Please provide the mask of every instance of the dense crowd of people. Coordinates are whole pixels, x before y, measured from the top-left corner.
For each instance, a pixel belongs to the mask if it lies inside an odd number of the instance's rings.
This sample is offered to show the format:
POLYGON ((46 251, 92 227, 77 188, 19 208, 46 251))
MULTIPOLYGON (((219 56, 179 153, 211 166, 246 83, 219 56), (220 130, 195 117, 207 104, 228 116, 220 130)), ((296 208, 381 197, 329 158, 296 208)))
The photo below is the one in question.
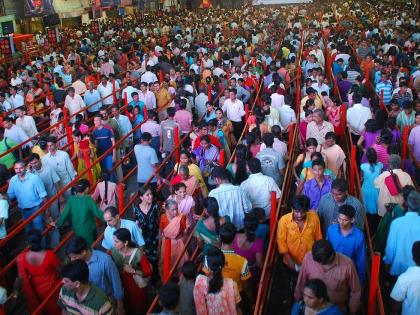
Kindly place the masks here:
POLYGON ((333 2, 327 5, 317 1, 313 4, 279 7, 249 6, 239 9, 211 9, 196 11, 157 12, 100 21, 97 31, 87 25, 63 29, 59 46, 49 42, 46 34, 36 34, 39 51, 32 56, 23 55, 12 63, 0 66, 0 106, 3 116, 0 134, 0 239, 3 269, 10 262, 17 264, 16 280, 2 279, 2 296, 23 297, 25 310, 13 311, 33 313, 43 303, 42 314, 145 314, 157 293, 160 314, 211 315, 253 313, 267 250, 270 246, 270 222, 273 198, 285 209, 277 224, 276 247, 281 256, 282 282, 289 296, 269 296, 282 302, 287 314, 359 314, 366 306, 365 294, 369 286, 370 244, 383 255, 382 290, 388 314, 420 314, 420 193, 416 190, 420 180, 420 65, 418 24, 411 3, 383 2, 374 6, 366 1, 333 2), (13 243, 18 216, 25 222, 24 241, 27 251, 13 243), (355 172, 360 173, 360 195, 351 194, 355 180, 355 172), (354 157, 346 146, 346 138, 357 148, 354 157), (120 201, 124 188, 131 197, 120 201), (10 254, 19 248, 16 259, 10 254), (167 280, 168 265, 173 271, 167 280))

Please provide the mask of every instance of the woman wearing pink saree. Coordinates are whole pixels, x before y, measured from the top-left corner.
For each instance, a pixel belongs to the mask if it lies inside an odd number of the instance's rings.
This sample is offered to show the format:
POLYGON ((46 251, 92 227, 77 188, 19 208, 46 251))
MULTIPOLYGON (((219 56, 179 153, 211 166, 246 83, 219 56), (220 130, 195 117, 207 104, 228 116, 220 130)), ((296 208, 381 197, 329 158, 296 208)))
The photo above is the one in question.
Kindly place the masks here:
MULTIPOLYGON (((159 264, 159 268, 162 276, 163 266, 163 259, 165 251, 165 240, 170 238, 171 242, 171 258, 170 265, 172 266, 177 260, 182 253, 184 246, 184 237, 186 229, 186 217, 178 211, 178 205, 176 201, 172 199, 167 199, 165 206, 165 213, 161 217, 160 223, 161 243, 161 252, 159 264)), ((186 251, 178 266, 182 266, 184 261, 188 259, 186 251)))
POLYGON ((187 189, 186 185, 182 182, 173 185, 174 195, 169 196, 168 200, 174 200, 178 203, 178 211, 186 217, 186 227, 189 231, 189 229, 194 226, 195 222, 194 218, 195 202, 192 196, 187 194, 187 189))

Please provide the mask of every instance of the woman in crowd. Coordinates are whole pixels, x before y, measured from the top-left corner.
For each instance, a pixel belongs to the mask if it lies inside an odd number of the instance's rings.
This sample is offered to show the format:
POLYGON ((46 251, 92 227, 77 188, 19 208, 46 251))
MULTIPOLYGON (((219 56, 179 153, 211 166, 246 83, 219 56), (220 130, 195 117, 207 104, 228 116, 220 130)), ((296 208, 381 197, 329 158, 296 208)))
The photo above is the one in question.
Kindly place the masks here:
POLYGON ((121 278, 124 288, 124 303, 126 314, 144 314, 147 309, 147 300, 146 289, 148 284, 149 278, 152 274, 152 269, 147 257, 143 252, 143 251, 136 247, 136 244, 132 241, 130 231, 125 228, 120 228, 114 232, 114 245, 112 249, 112 257, 120 272, 121 278))
POLYGON ((62 113, 62 109, 59 107, 58 107, 56 102, 52 99, 49 101, 50 113, 50 126, 52 126, 56 124, 59 120, 59 114, 62 113))
POLYGON ((187 195, 187 188, 185 184, 181 182, 174 185, 173 188, 174 193, 167 200, 173 200, 177 201, 179 212, 187 218, 186 225, 187 229, 192 228, 195 224, 194 216, 195 214, 195 202, 191 195, 187 195))
POLYGON ((207 110, 204 116, 204 120, 208 123, 210 120, 215 119, 216 119, 216 112, 214 108, 214 106, 212 102, 207 102, 206 104, 206 108, 207 110))
POLYGON ((236 153, 234 158, 234 162, 229 164, 227 167, 232 176, 234 185, 239 185, 245 180, 248 178, 247 168, 246 165, 248 159, 249 161, 250 157, 250 153, 248 149, 245 145, 241 144, 238 144, 236 148, 236 153))
POLYGON ((208 194, 208 190, 207 188, 200 169, 196 164, 192 163, 191 153, 188 151, 184 150, 180 152, 180 158, 179 162, 175 165, 174 169, 177 174, 179 174, 180 166, 184 166, 188 167, 189 173, 192 176, 196 178, 199 182, 200 186, 203 196, 207 196, 208 194))
POLYGON ((357 145, 363 152, 363 154, 361 162, 363 163, 367 163, 366 151, 374 144, 378 141, 379 138, 382 130, 378 129, 376 121, 373 119, 368 119, 365 124, 365 129, 362 133, 357 143, 357 145))
POLYGON ((260 275, 260 271, 262 270, 264 262, 263 258, 264 242, 262 239, 256 237, 256 232, 259 224, 259 220, 256 216, 251 214, 246 214, 244 221, 244 225, 245 229, 243 233, 237 233, 233 242, 233 246, 235 253, 247 259, 251 273, 254 283, 254 287, 257 288, 260 275))
POLYGON ((107 207, 112 206, 116 207, 117 203, 116 197, 117 189, 117 185, 113 182, 110 181, 110 177, 109 172, 103 171, 100 176, 100 180, 96 186, 94 193, 93 192, 92 197, 96 202, 100 197, 100 203, 99 207, 103 212, 107 207))
POLYGON ((79 236, 85 239, 90 246, 96 238, 96 226, 95 217, 103 221, 103 213, 96 204, 89 193, 90 189, 90 185, 87 179, 81 179, 74 188, 74 194, 67 201, 66 205, 57 222, 57 226, 62 226, 69 220, 72 229, 76 236, 79 236))
MULTIPOLYGON (((211 143, 208 135, 203 135, 200 140, 200 146, 193 151, 196 157, 197 162, 200 168, 202 174, 204 178, 208 180, 214 167, 217 163, 219 158, 219 150, 216 146, 211 143)), ((213 185, 216 183, 209 182, 209 185, 213 185)))
POLYGON ((198 180, 195 176, 191 176, 189 173, 189 168, 184 165, 180 165, 178 171, 178 175, 177 175, 172 179, 171 184, 173 186, 179 183, 181 183, 185 184, 186 188, 186 193, 190 196, 197 196, 197 195, 200 191, 199 181, 198 180))
POLYGON ((234 146, 236 143, 233 132, 233 126, 230 120, 229 120, 225 117, 224 116, 223 110, 221 108, 217 108, 216 111, 216 117, 218 125, 218 128, 222 130, 225 136, 225 138, 230 149, 232 151, 234 146))
POLYGON ((291 311, 291 315, 304 315, 308 314, 321 315, 342 315, 344 314, 339 307, 335 305, 330 303, 327 291, 327 287, 323 281, 315 278, 315 279, 308 280, 305 284, 303 292, 303 301, 295 303, 291 311))
POLYGON ((165 204, 165 213, 161 216, 159 228, 161 237, 160 238, 160 245, 161 251, 159 264, 161 272, 163 267, 163 259, 165 251, 165 240, 169 239, 171 242, 171 250, 170 259, 171 265, 175 263, 180 256, 182 255, 181 261, 178 266, 182 266, 184 261, 187 259, 187 253, 182 253, 184 248, 184 238, 187 227, 186 217, 178 210, 178 205, 176 201, 172 199, 168 199, 165 204))
POLYGON ((133 209, 134 217, 138 226, 142 230, 142 235, 145 241, 145 246, 144 250, 146 255, 148 259, 152 264, 154 268, 157 268, 157 254, 159 242, 159 222, 160 208, 156 201, 155 201, 153 193, 150 187, 147 186, 139 188, 138 193, 140 201, 133 209))
MULTIPOLYGON (((96 148, 90 140, 89 137, 84 137, 82 133, 78 130, 73 130, 73 141, 74 154, 72 159, 77 159, 77 173, 79 174, 86 170, 89 167, 86 163, 85 155, 86 153, 89 160, 89 164, 92 165, 97 159, 96 148)), ((100 163, 96 163, 91 170, 92 170, 92 175, 94 183, 99 179, 101 172, 101 168, 100 163)), ((83 177, 88 179, 88 173, 83 177)))
MULTIPOLYGON (((21 283, 23 292, 30 312, 31 313, 50 295, 53 290, 61 281, 59 270, 61 263, 59 258, 53 250, 44 250, 42 245, 43 237, 40 230, 32 230, 26 234, 26 239, 29 250, 21 253, 17 256, 18 278, 18 282, 21 283)), ((56 302, 58 298, 58 291, 53 298, 50 299, 44 310, 44 314, 51 315, 60 314, 61 311, 56 302)))
POLYGON ((326 111, 326 115, 328 119, 329 122, 334 126, 334 130, 337 135, 342 135, 343 133, 343 129, 341 125, 341 105, 339 105, 339 101, 337 98, 333 97, 329 100, 332 101, 328 103, 331 105, 327 107, 326 111))
POLYGON ((225 314, 234 315, 238 314, 237 307, 238 304, 241 300, 239 292, 236 284, 232 279, 223 277, 222 270, 225 265, 225 257, 222 251, 217 248, 212 248, 207 255, 205 266, 208 273, 197 276, 193 292, 197 315, 223 315, 225 314))
POLYGON ((82 135, 86 135, 89 131, 89 127, 87 125, 83 123, 84 118, 82 114, 76 114, 75 119, 75 121, 72 127, 72 131, 73 131, 77 130, 81 132, 82 135))
POLYGON ((300 181, 300 177, 298 174, 298 168, 302 170, 311 166, 311 155, 317 150, 318 144, 317 140, 314 138, 310 138, 306 140, 305 147, 306 148, 305 152, 298 155, 293 166, 293 173, 297 181, 300 181))
POLYGON ((230 223, 230 217, 226 215, 222 217, 219 216, 219 206, 217 201, 214 197, 210 197, 205 200, 204 210, 204 214, 205 218, 198 221, 195 231, 195 237, 196 237, 200 247, 203 248, 203 253, 206 254, 209 248, 213 246, 217 247, 220 246, 219 233, 220 226, 226 223, 230 223))

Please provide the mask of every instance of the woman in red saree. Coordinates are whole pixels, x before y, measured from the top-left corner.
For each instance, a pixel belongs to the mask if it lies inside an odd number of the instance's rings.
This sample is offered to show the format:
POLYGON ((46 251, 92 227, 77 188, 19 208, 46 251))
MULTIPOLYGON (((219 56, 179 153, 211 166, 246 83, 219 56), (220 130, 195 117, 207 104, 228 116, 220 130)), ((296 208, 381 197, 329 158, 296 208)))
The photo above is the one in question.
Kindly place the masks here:
MULTIPOLYGON (((165 250, 165 240, 170 238, 171 242, 171 246, 170 265, 172 266, 177 260, 182 253, 184 246, 184 237, 186 229, 186 217, 178 211, 178 205, 176 201, 172 199, 166 200, 165 209, 165 213, 161 217, 160 223, 161 243, 161 252, 159 264, 159 268, 161 272, 161 275, 163 275, 163 262, 165 250)), ((182 266, 183 262, 187 260, 187 253, 185 252, 178 266, 182 266)))
POLYGON ((114 246, 112 249, 112 257, 120 272, 121 279, 124 287, 124 299, 125 309, 127 314, 145 314, 147 310, 147 288, 148 280, 152 274, 152 270, 151 265, 143 251, 136 247, 136 245, 131 239, 131 235, 128 229, 124 228, 120 228, 114 232, 114 246))
MULTIPOLYGON (((46 298, 61 281, 59 270, 61 262, 53 250, 43 250, 42 245, 42 233, 38 230, 33 230, 28 233, 26 238, 29 246, 29 250, 20 254, 17 258, 17 263, 19 278, 22 284, 22 289, 25 296, 30 313, 32 313, 46 298)), ((58 296, 58 290, 56 297, 51 299, 45 308, 43 314, 52 315, 61 314, 60 308, 57 304, 58 296)))

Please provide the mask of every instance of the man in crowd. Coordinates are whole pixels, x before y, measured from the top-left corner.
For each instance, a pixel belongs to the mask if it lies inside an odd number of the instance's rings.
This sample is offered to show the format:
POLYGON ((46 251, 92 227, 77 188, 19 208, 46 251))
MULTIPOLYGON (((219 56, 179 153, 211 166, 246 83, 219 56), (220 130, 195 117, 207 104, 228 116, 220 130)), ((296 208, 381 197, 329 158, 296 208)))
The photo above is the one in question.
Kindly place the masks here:
POLYGON ((130 231, 132 241, 140 248, 143 247, 145 243, 140 229, 137 224, 133 221, 120 218, 117 207, 110 206, 104 210, 104 219, 107 225, 104 232, 104 237, 102 243, 102 247, 110 251, 113 248, 114 234, 115 231, 120 228, 125 228, 130 231))
POLYGON ((310 199, 303 195, 296 195, 292 202, 292 212, 284 215, 279 221, 277 231, 277 240, 278 250, 281 255, 283 255, 283 262, 291 271, 299 272, 305 255, 310 251, 315 241, 320 240, 322 237, 320 224, 318 216, 315 212, 309 211, 310 199))
POLYGON ((274 135, 271 133, 267 133, 263 135, 263 141, 265 145, 265 149, 257 153, 256 157, 261 161, 262 173, 267 176, 271 176, 277 185, 281 185, 285 170, 285 164, 284 157, 280 153, 273 149, 274 139, 274 135))
POLYGON ((307 280, 318 278, 325 282, 330 300, 330 302, 339 306, 344 313, 348 310, 353 314, 357 313, 361 304, 361 296, 362 290, 356 269, 351 259, 339 253, 335 252, 330 242, 326 240, 317 240, 314 244, 311 251, 306 254, 300 271, 295 290, 294 299, 298 301, 302 299, 304 285, 307 280))

